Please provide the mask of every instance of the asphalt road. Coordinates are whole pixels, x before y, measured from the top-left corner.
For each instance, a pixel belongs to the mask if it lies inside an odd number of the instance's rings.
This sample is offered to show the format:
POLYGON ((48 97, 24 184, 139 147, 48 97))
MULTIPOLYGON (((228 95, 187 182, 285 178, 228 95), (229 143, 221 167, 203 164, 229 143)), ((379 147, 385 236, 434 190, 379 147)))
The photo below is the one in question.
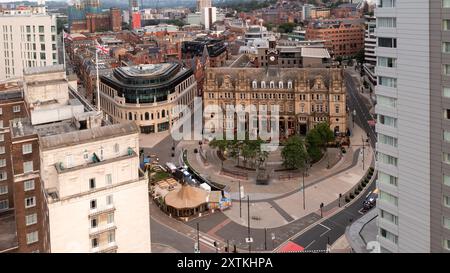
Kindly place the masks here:
POLYGON ((372 115, 370 114, 369 110, 362 99, 358 94, 358 90, 355 86, 355 84, 351 76, 345 71, 345 81, 347 89, 348 97, 347 95, 348 102, 347 100, 347 104, 352 114, 355 109, 356 111, 356 120, 357 124, 361 126, 368 134, 372 147, 374 147, 376 142, 376 134, 373 127, 368 124, 368 121, 373 119, 372 115))
MULTIPOLYGON (((346 226, 353 222, 362 216, 361 210, 363 201, 370 191, 372 191, 375 187, 375 183, 373 183, 368 187, 366 188, 350 206, 329 218, 318 224, 304 233, 291 240, 303 247, 308 251, 317 251, 326 250, 327 244, 332 244, 345 233, 346 226)), ((345 73, 345 78, 348 94, 347 98, 348 98, 347 104, 351 113, 356 109, 356 123, 362 127, 368 134, 372 147, 374 147, 376 140, 376 135, 374 129, 366 122, 373 119, 373 118, 364 102, 358 94, 358 91, 352 78, 348 73, 345 73)))
POLYGON ((353 222, 362 216, 361 210, 363 201, 369 192, 375 188, 375 183, 373 183, 368 187, 366 188, 364 192, 359 195, 357 200, 345 209, 325 220, 311 229, 307 231, 298 237, 292 240, 303 247, 308 251, 326 250, 327 243, 332 244, 345 233, 346 226, 353 222))

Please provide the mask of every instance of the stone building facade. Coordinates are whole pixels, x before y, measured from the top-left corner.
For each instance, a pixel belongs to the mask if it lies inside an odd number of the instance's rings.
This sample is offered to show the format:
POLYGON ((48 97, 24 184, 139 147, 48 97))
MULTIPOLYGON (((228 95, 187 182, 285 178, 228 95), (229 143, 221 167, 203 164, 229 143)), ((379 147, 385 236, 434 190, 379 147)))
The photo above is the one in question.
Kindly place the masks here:
MULTIPOLYGON (((204 108, 215 105, 220 106, 224 114, 227 105, 247 107, 253 105, 258 109, 271 108, 269 107, 279 105, 279 130, 281 137, 296 134, 304 135, 309 130, 318 124, 324 122, 329 122, 331 130, 338 134, 343 134, 347 131, 346 112, 346 90, 343 78, 343 71, 337 67, 328 69, 320 68, 315 69, 293 68, 208 68, 205 83, 203 100, 204 108)), ((224 132, 235 129, 236 124, 231 124, 224 119, 223 126, 218 120, 218 115, 205 115, 205 132, 213 132, 221 128, 224 132)), ((248 118, 246 118, 246 129, 248 129, 248 118)))

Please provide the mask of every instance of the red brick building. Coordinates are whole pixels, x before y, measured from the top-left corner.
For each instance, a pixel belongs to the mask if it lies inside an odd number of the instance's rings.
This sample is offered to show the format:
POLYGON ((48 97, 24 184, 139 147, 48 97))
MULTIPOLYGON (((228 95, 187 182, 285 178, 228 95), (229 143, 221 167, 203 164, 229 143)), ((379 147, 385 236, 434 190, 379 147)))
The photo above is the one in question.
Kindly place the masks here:
POLYGON ((364 25, 360 24, 328 23, 323 23, 319 24, 311 24, 306 30, 306 40, 325 40, 325 45, 333 56, 352 56, 364 49, 364 34, 365 32, 364 25))
POLYGON ((0 205, 0 221, 2 225, 0 241, 0 252, 49 252, 49 237, 46 200, 40 183, 40 162, 38 137, 35 131, 27 130, 22 122, 30 115, 24 100, 23 88, 20 82, 10 82, 0 85, 0 205))

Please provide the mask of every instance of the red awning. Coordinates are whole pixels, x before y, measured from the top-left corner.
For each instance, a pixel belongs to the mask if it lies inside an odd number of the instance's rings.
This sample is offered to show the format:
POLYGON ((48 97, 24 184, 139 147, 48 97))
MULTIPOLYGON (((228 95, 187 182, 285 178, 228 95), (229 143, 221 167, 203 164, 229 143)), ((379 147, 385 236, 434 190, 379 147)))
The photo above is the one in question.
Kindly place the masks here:
POLYGON ((304 250, 304 247, 301 246, 291 241, 288 242, 278 250, 278 253, 301 252, 304 250))

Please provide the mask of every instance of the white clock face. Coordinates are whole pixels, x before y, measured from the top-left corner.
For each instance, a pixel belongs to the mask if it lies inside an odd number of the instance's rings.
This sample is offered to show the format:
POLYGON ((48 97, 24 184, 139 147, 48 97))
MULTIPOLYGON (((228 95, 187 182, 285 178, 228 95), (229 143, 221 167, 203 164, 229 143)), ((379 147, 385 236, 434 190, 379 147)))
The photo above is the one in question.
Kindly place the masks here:
POLYGON ((271 56, 270 59, 270 61, 273 61, 271 62, 275 61, 275 57, 273 56, 271 56))

